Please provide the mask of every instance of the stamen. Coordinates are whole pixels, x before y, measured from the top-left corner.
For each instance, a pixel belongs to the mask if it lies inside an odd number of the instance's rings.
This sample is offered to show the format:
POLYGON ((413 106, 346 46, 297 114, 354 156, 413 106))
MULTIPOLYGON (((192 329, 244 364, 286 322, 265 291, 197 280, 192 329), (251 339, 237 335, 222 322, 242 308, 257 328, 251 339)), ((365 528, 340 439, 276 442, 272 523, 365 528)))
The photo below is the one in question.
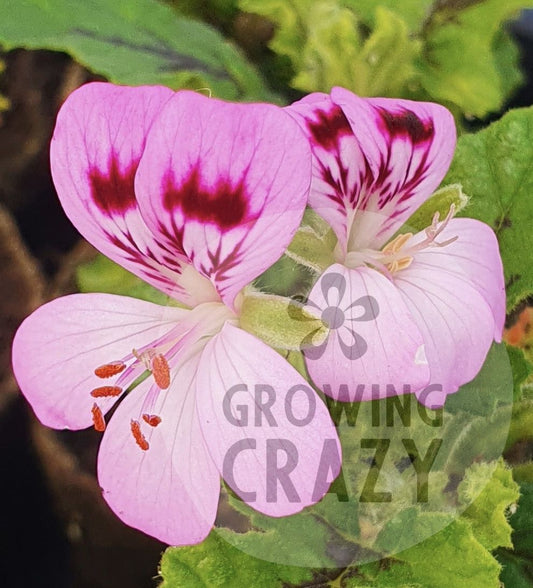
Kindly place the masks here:
POLYGON ((141 431, 139 422, 135 420, 131 420, 131 425, 130 423, 132 433, 135 440, 138 446, 144 451, 149 450, 149 444, 144 436, 141 431))
POLYGON ((408 241, 413 237, 413 233, 400 234, 383 248, 381 253, 386 257, 382 261, 386 266, 387 270, 393 273, 405 269, 410 266, 416 253, 430 247, 444 247, 452 243, 459 237, 457 235, 439 243, 436 239, 446 227, 455 214, 455 206, 452 202, 448 213, 443 221, 440 221, 440 215, 438 211, 434 214, 431 225, 424 230, 426 238, 419 242, 409 247, 405 247, 408 241))
POLYGON ((113 362, 97 367, 94 371, 95 375, 100 378, 108 378, 118 374, 122 372, 126 368, 126 364, 121 361, 113 362))
POLYGON ((104 386, 93 389, 90 395, 96 398, 103 397, 115 397, 120 395, 122 391, 122 388, 115 386, 104 386))
POLYGON ((161 423, 161 419, 158 415, 143 414, 142 417, 144 421, 148 424, 153 427, 155 427, 161 423))
POLYGON ((161 354, 157 354, 152 358, 151 363, 151 368, 154 379, 159 388, 163 390, 168 388, 170 385, 170 371, 168 363, 165 357, 161 354))
POLYGON ((401 258, 397 255, 413 235, 411 232, 399 235, 385 246, 382 251, 382 253, 392 258, 390 262, 386 263, 387 268, 392 274, 400 270, 405 269, 410 266, 413 260, 413 256, 407 255, 401 258))
POLYGON ((97 431, 101 432, 105 431, 106 425, 105 420, 103 414, 101 410, 95 402, 91 410, 94 428, 97 431))

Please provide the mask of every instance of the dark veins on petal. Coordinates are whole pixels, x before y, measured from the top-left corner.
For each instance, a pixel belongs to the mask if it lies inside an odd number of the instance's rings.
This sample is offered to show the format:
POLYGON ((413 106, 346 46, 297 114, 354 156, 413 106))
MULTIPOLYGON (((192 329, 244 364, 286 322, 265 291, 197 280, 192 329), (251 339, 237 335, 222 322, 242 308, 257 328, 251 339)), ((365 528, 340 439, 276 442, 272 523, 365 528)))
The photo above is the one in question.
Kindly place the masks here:
POLYGON ((220 178, 214 187, 208 188, 201 185, 200 170, 195 166, 181 185, 177 187, 173 174, 169 171, 163 181, 163 204, 166 210, 171 212, 178 207, 187 219, 200 221, 209 224, 214 224, 222 230, 228 230, 237 226, 245 220, 248 212, 247 205, 248 199, 244 182, 244 176, 235 186, 226 178, 220 178))
POLYGON ((126 211, 136 207, 136 201, 134 189, 134 180, 139 161, 135 160, 126 168, 122 170, 119 167, 118 158, 113 152, 110 157, 107 170, 103 171, 93 166, 89 169, 88 176, 93 200, 100 210, 109 216, 113 216, 118 214, 123 215, 126 211))
POLYGON ((352 134, 352 130, 349 123, 340 107, 336 106, 328 112, 320 110, 316 111, 317 121, 307 120, 308 128, 315 142, 326 150, 333 150, 337 145, 339 138, 343 136, 352 134))
POLYGON ((434 137, 434 128, 432 120, 424 122, 414 113, 407 109, 397 113, 392 113, 380 107, 378 110, 385 129, 386 129, 391 137, 404 136, 408 136, 413 144, 417 144, 428 141, 434 137))

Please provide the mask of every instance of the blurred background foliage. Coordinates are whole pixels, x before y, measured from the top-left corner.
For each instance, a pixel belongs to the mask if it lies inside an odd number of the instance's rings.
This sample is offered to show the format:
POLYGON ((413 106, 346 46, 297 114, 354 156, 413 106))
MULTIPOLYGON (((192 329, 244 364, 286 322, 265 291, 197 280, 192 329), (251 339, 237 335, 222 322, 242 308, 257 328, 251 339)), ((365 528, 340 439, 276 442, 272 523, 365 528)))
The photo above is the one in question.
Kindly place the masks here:
MULTIPOLYGON (((3 502, 14 505, 2 532, 5 586, 148 587, 162 581, 165 588, 196 586, 263 587, 283 586, 479 588, 525 588, 533 585, 533 309, 533 271, 531 265, 533 213, 533 110, 526 107, 503 116, 509 106, 532 106, 531 75, 533 64, 531 13, 519 14, 533 4, 524 0, 171 0, 165 3, 154 0, 0 0, 0 133, 0 247, 2 295, 0 438, 4 447, 2 468, 14 481, 3 489, 3 502), (98 78, 124 84, 160 84, 197 90, 230 100, 288 103, 310 92, 327 92, 337 84, 364 96, 386 96, 439 102, 452 110, 462 136, 446 184, 461 184, 470 202, 461 213, 491 224, 500 241, 508 289, 508 321, 505 335, 512 371, 514 403, 503 461, 493 455, 458 475, 454 465, 455 444, 443 455, 437 478, 444 496, 469 506, 460 518, 406 507, 380 534, 354 511, 355 535, 326 532, 324 523, 343 526, 327 501, 308 515, 274 528, 268 518, 249 512, 226 491, 217 522, 221 530, 198 546, 168 549, 162 558, 159 579, 153 579, 163 546, 120 524, 103 503, 93 474, 98 437, 93 431, 72 434, 46 431, 28 413, 9 374, 9 341, 19 321, 42 301, 71 291, 107 291, 165 303, 165 298, 81 242, 58 206, 48 172, 47 149, 56 112, 65 97, 79 85, 98 78), (326 555, 342 546, 327 563, 335 568, 313 569, 277 565, 251 557, 221 539, 224 535, 234 545, 270 541, 274 548, 297 549, 303 535, 326 555), (364 565, 356 564, 361 549, 396 554, 364 565), (424 541, 401 543, 401 531, 424 541), (27 537, 36 537, 40 547, 31 549, 27 537), (24 567, 29 552, 36 565, 24 567)), ((480 376, 452 399, 451 410, 465 431, 457 446, 483 452, 491 442, 482 434, 487 422, 502 440, 507 434, 510 398, 497 397, 496 374, 502 374, 503 347, 494 347, 480 376)), ((301 281, 301 269, 286 256, 260 286, 301 281)))

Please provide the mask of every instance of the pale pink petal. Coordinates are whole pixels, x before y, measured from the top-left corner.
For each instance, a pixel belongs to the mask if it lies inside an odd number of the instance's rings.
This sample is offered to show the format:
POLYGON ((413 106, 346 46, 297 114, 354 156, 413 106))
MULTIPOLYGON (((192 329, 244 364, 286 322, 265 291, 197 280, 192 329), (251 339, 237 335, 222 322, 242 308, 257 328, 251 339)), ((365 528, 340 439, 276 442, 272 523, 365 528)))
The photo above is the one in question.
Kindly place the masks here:
POLYGON ((231 305, 236 294, 280 257, 299 225, 307 199, 310 180, 311 155, 306 139, 290 116, 277 106, 263 104, 231 104, 190 92, 179 92, 168 102, 149 134, 146 151, 140 164, 135 184, 143 215, 154 234, 169 247, 178 242, 197 270, 212 281, 226 303, 231 305))
MULTIPOLYGON (((213 289, 198 276, 196 291, 191 297, 180 282, 186 258, 178 243, 162 245, 155 240, 140 215, 134 189, 134 178, 145 147, 147 133, 163 106, 174 95, 170 89, 158 86, 132 88, 103 83, 92 83, 83 86, 71 94, 60 110, 51 145, 51 169, 58 196, 67 215, 83 236, 103 253, 154 286, 186 303, 215 299, 213 289)), ((191 270, 187 270, 186 281, 190 282, 191 270)))
POLYGON ((104 414, 118 398, 94 398, 90 392, 96 388, 113 383, 95 376, 94 370, 100 366, 116 361, 163 335, 175 326, 189 311, 173 307, 164 307, 136 299, 106 294, 75 294, 54 300, 40 307, 21 324, 14 339, 12 354, 13 369, 20 387, 42 423, 53 428, 81 429, 92 425, 92 408, 95 402, 104 414))
POLYGON ((194 382, 199 356, 197 355, 179 367, 173 375, 173 383, 169 389, 161 392, 151 412, 162 420, 155 426, 150 426, 143 419, 145 396, 151 384, 150 379, 146 380, 124 399, 112 417, 103 437, 98 458, 98 479, 105 499, 117 516, 126 523, 170 545, 186 545, 198 543, 207 536, 213 525, 217 509, 220 486, 219 474, 206 449, 196 413, 194 382), (149 447, 143 450, 138 444, 132 433, 132 421, 139 423, 142 444, 149 447))
MULTIPOLYGON (((431 374, 431 386, 440 388, 427 396, 423 390, 418 400, 431 407, 443 406, 446 396, 474 378, 481 368, 495 336, 499 310, 494 313, 480 286, 483 282, 490 288, 500 280, 497 276, 487 282, 487 272, 482 265, 460 259, 457 254, 465 254, 457 244, 454 253, 446 261, 434 250, 416 254, 411 266, 394 274, 394 281, 424 339, 425 351, 431 374), (476 276, 473 280, 463 272, 467 271, 476 276), (442 264, 437 263, 439 259, 443 260, 442 264), (458 266, 453 268, 455 260, 458 266)), ((455 231, 450 221, 449 228, 450 235, 455 231)), ((493 295, 489 303, 497 304, 493 295)), ((443 253, 452 246, 442 248, 443 253)))
POLYGON ((309 137, 314 152, 313 181, 309 202, 311 206, 332 224, 344 252, 368 247, 380 248, 387 240, 436 188, 444 177, 452 157, 455 145, 455 128, 452 115, 440 105, 396 99, 363 99, 342 88, 333 88, 330 100, 301 101, 288 108, 300 122, 309 137))
POLYGON ((326 270, 312 289, 309 299, 313 306, 320 308, 322 320, 331 327, 325 346, 304 347, 307 367, 311 378, 317 387, 333 398, 343 401, 364 401, 418 391, 429 382, 429 370, 423 354, 423 339, 413 319, 393 283, 377 271, 364 267, 349 269, 336 263, 326 270))
POLYGON ((200 421, 209 451, 226 482, 241 498, 257 510, 276 517, 292 514, 317 501, 325 494, 332 480, 339 474, 341 454, 337 434, 325 405, 301 375, 277 353, 253 336, 228 323, 206 346, 198 370, 197 390, 200 421))
MULTIPOLYGON (((492 229, 487 225, 477 220, 465 218, 459 218, 451 220, 439 235, 437 241, 442 243, 455 238, 457 239, 443 247, 433 247, 422 250, 416 254, 417 267, 427 267, 461 277, 477 290, 491 308, 494 322, 494 339, 499 343, 501 339, 505 320, 506 306, 505 287, 502 263, 497 239, 492 229)), ((411 239, 405 247, 425 237, 423 231, 411 239)))

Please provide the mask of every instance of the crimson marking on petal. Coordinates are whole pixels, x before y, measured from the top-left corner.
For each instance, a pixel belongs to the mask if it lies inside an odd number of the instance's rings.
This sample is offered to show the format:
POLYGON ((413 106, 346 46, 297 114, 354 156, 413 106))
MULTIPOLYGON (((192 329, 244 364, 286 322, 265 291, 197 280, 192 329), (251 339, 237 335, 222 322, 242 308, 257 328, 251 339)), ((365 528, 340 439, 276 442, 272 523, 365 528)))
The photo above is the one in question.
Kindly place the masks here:
POLYGON ((151 363, 151 368, 154 379, 159 388, 163 390, 168 388, 170 385, 170 371, 168 363, 165 357, 161 354, 157 354, 152 358, 151 363))
POLYGON ((96 398, 103 397, 115 397, 120 395, 122 391, 122 388, 115 386, 104 386, 93 389, 90 395, 96 398))
POLYGON ((155 415, 143 414, 142 417, 144 421, 148 424, 153 427, 155 427, 161 423, 161 419, 159 416, 155 415))
POLYGON ((383 124, 388 133, 391 137, 408 136, 413 144, 417 144, 429 141, 434 137, 434 127, 432 119, 424 122, 413 112, 407 109, 397 113, 393 113, 383 108, 377 108, 383 124))
POLYGON ((335 106, 328 112, 316 110, 317 121, 307 120, 307 126, 315 142, 326 150, 332 150, 340 137, 353 134, 351 127, 342 110, 339 106, 335 106))
POLYGON ((163 205, 167 211, 171 212, 178 207, 188 219, 193 219, 209 224, 215 224, 222 230, 228 230, 242 223, 246 216, 248 199, 244 183, 244 176, 235 186, 226 178, 220 178, 214 187, 206 188, 201 185, 200 173, 198 165, 191 170, 189 175, 180 186, 176 186, 175 178, 170 170, 163 179, 162 187, 163 195, 163 205))
POLYGON ((111 363, 100 366, 95 369, 94 372, 97 377, 105 379, 111 377, 120 373, 127 367, 123 362, 111 362, 111 363))
POLYGON ((135 160, 124 170, 120 170, 117 155, 112 153, 109 160, 108 166, 108 170, 104 171, 100 170, 94 166, 89 169, 88 178, 91 188, 91 193, 93 200, 100 210, 109 216, 122 215, 127 211, 136 207, 136 201, 134 189, 134 178, 138 167, 139 159, 135 160))
POLYGON ((106 425, 105 420, 103 414, 101 410, 95 402, 91 410, 94 428, 97 431, 101 432, 105 431, 106 425))
POLYGON ((130 427, 131 425, 131 431, 136 442, 139 447, 144 451, 149 450, 149 444, 144 436, 141 431, 139 422, 135 420, 131 420, 130 427))

